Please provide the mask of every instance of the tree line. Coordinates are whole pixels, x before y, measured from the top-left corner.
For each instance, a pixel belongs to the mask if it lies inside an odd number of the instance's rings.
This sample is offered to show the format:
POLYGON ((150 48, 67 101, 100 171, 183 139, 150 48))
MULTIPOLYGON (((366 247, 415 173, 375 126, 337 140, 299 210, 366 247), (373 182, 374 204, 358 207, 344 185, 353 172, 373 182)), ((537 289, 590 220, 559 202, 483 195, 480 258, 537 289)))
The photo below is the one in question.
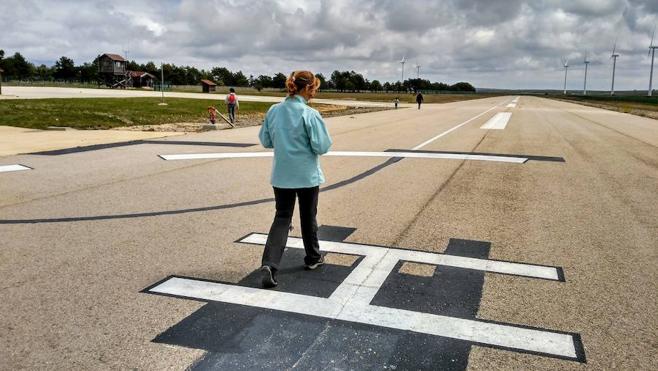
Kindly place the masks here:
MULTIPOLYGON (((86 62, 77 66, 72 59, 64 56, 58 59, 52 67, 44 64, 37 66, 17 52, 13 56, 5 57, 5 52, 0 49, 0 68, 4 70, 3 79, 7 80, 72 81, 77 81, 85 83, 94 83, 100 80, 97 61, 100 55, 92 62, 86 62)), ((246 87, 252 87, 258 90, 267 89, 284 89, 287 75, 279 72, 273 75, 246 76, 242 71, 233 72, 224 67, 214 67, 210 69, 200 69, 190 66, 179 66, 167 63, 162 66, 166 81, 173 85, 198 85, 201 79, 208 79, 225 86, 246 87)), ((461 82, 451 85, 418 78, 402 81, 382 83, 378 80, 369 80, 361 74, 354 71, 341 71, 335 70, 327 80, 323 74, 315 74, 321 81, 320 88, 344 92, 381 91, 446 91, 475 92, 475 88, 467 82, 461 82)), ((127 61, 127 69, 131 71, 142 71, 150 73, 159 79, 161 72, 160 66, 151 61, 141 64, 134 61, 127 61)))

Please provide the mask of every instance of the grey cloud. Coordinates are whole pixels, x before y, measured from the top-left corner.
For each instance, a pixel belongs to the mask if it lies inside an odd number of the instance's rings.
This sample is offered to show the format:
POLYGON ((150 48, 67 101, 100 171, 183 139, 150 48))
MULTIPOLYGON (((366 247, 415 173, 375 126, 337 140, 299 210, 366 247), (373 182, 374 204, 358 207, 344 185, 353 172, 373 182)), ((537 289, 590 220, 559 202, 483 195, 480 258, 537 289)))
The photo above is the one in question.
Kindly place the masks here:
POLYGON ((288 1, 186 0, 148 1, 116 0, 110 3, 104 1, 4 0, 0 20, 5 31, 0 35, 0 47, 8 53, 19 51, 32 60, 54 60, 63 54, 72 57, 78 63, 92 59, 97 53, 130 51, 130 57, 142 62, 152 60, 194 65, 204 68, 221 65, 256 75, 306 67, 329 75, 333 69, 364 71, 369 79, 396 80, 400 74, 399 59, 405 54, 408 60, 406 76, 412 73, 412 64, 419 63, 424 77, 451 82, 467 79, 477 86, 522 87, 556 87, 548 84, 560 70, 560 57, 566 56, 574 61, 574 71, 586 51, 590 53, 594 88, 605 88, 610 47, 617 36, 621 54, 619 88, 637 88, 632 85, 643 78, 647 68, 646 48, 651 30, 658 19, 658 0, 550 0, 534 1, 512 0, 452 0, 448 1, 352 0, 288 1))

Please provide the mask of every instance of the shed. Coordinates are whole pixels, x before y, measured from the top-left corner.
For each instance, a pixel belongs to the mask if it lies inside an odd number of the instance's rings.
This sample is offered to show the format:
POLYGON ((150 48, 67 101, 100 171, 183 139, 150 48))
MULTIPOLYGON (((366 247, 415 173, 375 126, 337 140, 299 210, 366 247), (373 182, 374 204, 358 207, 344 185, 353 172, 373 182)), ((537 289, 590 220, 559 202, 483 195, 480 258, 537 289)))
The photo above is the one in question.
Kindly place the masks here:
POLYGON ((127 62, 121 55, 115 54, 106 53, 99 57, 99 72, 103 74, 121 75, 125 75, 127 71, 127 62))
POLYGON ((216 91, 216 86, 218 85, 214 82, 210 80, 203 79, 202 81, 201 79, 202 88, 204 93, 211 93, 216 91))
POLYGON ((157 78, 153 75, 147 72, 139 71, 130 71, 129 74, 131 78, 133 87, 137 88, 148 87, 153 87, 154 82, 157 78))

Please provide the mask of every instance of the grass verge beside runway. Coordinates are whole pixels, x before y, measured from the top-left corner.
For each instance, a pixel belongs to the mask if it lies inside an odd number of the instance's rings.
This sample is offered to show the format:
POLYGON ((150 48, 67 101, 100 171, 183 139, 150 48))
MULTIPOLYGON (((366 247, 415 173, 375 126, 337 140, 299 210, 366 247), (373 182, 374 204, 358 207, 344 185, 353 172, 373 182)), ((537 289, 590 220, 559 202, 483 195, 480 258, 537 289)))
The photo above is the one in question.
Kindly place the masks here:
POLYGON ((566 96, 561 95, 557 96, 548 96, 551 98, 600 108, 652 118, 658 119, 658 97, 636 96, 598 96, 594 95, 582 96, 566 96))
MULTIPOLYGON (((316 96, 317 99, 345 100, 350 101, 356 100, 360 101, 389 102, 393 104, 395 97, 399 97, 401 103, 415 103, 415 94, 388 92, 350 92, 320 91, 316 96)), ((424 93, 424 103, 445 103, 486 98, 500 95, 501 94, 461 93, 454 93, 436 94, 424 93)), ((261 96, 278 96, 283 97, 287 94, 282 90, 271 89, 263 90, 259 91, 253 88, 243 88, 236 88, 238 94, 261 96)), ((174 86, 171 91, 180 92, 191 92, 200 93, 202 87, 190 86, 174 86)), ((223 95, 228 93, 228 87, 218 86, 216 94, 223 95)))
MULTIPOLYGON (((221 112, 226 112, 226 105, 220 100, 205 100, 178 98, 166 98, 167 106, 159 106, 160 98, 75 98, 73 99, 30 99, 0 100, 0 125, 40 129, 45 129, 50 126, 60 126, 78 129, 109 129, 121 127, 146 126, 180 123, 204 123, 208 121, 207 107, 213 105, 221 112)), ((238 119, 239 126, 257 125, 272 104, 263 102, 241 102, 238 119)), ((349 109, 347 107, 311 104, 327 116, 358 113, 370 111, 349 109)), ((218 122, 222 122, 218 116, 218 122)))
MULTIPOLYGON (((214 100, 203 100, 176 98, 166 99, 167 106, 159 106, 160 98, 85 98, 83 99, 53 99, 7 100, 0 101, 0 125, 24 127, 38 129, 44 129, 50 126, 64 126, 79 129, 108 129, 119 127, 137 125, 156 125, 169 123, 192 122, 207 122, 207 106, 214 105, 222 112, 226 111, 224 103, 214 100)), ((271 103, 245 102, 240 105, 240 113, 263 113, 270 107, 271 103)))

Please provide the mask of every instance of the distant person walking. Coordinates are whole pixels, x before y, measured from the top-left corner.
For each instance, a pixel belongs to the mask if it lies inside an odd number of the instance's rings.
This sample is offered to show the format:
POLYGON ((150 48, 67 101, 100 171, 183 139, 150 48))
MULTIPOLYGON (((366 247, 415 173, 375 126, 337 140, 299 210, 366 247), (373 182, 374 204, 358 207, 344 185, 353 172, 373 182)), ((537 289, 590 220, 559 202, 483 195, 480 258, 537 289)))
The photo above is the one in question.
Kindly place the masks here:
POLYGON ((396 97, 394 101, 395 109, 397 109, 400 101, 399 98, 400 97, 396 97))
POLYGON ((417 96, 416 94, 416 101, 418 105, 418 109, 420 110, 422 102, 424 101, 424 98, 421 92, 418 92, 417 96))
POLYGON ((229 94, 226 96, 225 100, 228 110, 229 121, 233 124, 236 120, 236 116, 235 115, 236 109, 239 109, 239 102, 234 88, 230 88, 229 90, 229 94))
POLYGON ((287 78, 286 85, 288 95, 283 102, 271 106, 265 117, 259 136, 261 144, 265 147, 274 149, 274 156, 271 180, 275 197, 276 213, 268 235, 262 259, 262 283, 265 288, 275 287, 278 283, 277 274, 286 244, 294 210, 295 198, 299 200, 301 232, 306 255, 304 259, 305 267, 310 270, 315 269, 324 263, 324 258, 320 253, 317 232, 317 223, 316 218, 320 184, 326 180, 320 167, 319 156, 326 153, 332 145, 332 141, 322 118, 318 111, 308 106, 308 101, 315 96, 321 82, 309 71, 295 71, 287 78))

